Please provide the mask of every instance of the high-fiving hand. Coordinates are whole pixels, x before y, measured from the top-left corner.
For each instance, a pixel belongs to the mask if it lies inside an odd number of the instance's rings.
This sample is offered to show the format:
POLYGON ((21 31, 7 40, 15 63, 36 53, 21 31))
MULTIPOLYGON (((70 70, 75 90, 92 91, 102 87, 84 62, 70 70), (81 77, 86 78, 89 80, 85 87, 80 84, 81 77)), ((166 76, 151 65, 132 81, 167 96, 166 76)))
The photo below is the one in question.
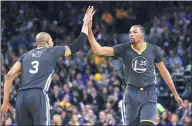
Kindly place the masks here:
POLYGON ((94 15, 95 11, 93 6, 91 7, 89 6, 87 10, 83 19, 85 25, 86 24, 87 25, 91 20, 92 22, 92 16, 94 15))

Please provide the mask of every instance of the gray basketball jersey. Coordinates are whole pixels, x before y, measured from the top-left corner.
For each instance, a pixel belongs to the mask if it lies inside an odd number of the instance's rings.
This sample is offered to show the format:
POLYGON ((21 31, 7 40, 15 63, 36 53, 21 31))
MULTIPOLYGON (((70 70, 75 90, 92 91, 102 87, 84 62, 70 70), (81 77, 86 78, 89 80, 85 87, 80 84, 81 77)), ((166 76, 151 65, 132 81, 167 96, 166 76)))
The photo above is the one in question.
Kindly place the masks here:
POLYGON ((162 60, 162 58, 159 47, 158 47, 155 45, 148 43, 146 45, 146 49, 140 54, 138 54, 131 46, 131 44, 120 44, 113 47, 114 49, 114 55, 122 58, 125 65, 126 82, 128 85, 132 85, 138 87, 144 87, 157 84, 156 83, 156 78, 155 63, 160 63, 162 60))
POLYGON ((34 88, 39 88, 45 90, 43 91, 48 91, 51 82, 52 76, 53 72, 54 74, 56 62, 58 58, 64 56, 65 48, 64 46, 56 46, 52 48, 48 48, 34 49, 24 54, 18 61, 21 62, 22 66, 22 74, 21 85, 19 89, 20 90, 22 90, 34 88))

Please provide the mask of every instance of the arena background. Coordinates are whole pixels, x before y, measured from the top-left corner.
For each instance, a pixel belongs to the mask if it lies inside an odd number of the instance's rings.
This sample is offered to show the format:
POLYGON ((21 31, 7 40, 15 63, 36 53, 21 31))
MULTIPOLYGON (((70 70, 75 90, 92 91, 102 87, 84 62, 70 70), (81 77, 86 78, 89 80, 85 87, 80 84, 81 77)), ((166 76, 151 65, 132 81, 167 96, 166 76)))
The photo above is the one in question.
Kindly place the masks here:
MULTIPOLYGON (((146 41, 157 45, 161 47, 165 63, 173 78, 176 88, 180 95, 184 99, 185 109, 179 110, 173 96, 165 83, 157 71, 158 82, 157 86, 160 92, 158 103, 158 112, 156 118, 156 122, 158 125, 162 124, 167 126, 176 125, 186 125, 192 123, 191 114, 192 99, 191 82, 191 68, 192 22, 192 2, 132 2, 128 1, 124 2, 100 2, 60 2, 62 1, 53 2, 49 1, 35 2, 26 1, 20 2, 1 2, 1 3, 1 82, 1 104, 3 101, 3 95, 4 79, 7 72, 22 54, 36 47, 35 37, 38 32, 44 31, 49 33, 52 37, 55 45, 65 45, 75 39, 79 34, 81 29, 83 16, 88 5, 93 5, 97 11, 94 16, 93 31, 94 35, 101 45, 112 46, 116 44, 128 42, 128 32, 132 24, 139 24, 143 25, 146 31, 146 41)), ((88 42, 87 42, 83 50, 72 56, 60 58, 56 67, 56 72, 53 77, 49 93, 51 108, 51 112, 52 124, 56 124, 66 126, 69 124, 93 125, 100 125, 104 120, 107 125, 113 125, 122 124, 120 106, 125 87, 124 76, 124 67, 121 60, 114 57, 104 57, 94 55, 88 42)), ((15 107, 16 96, 20 83, 21 79, 17 78, 13 84, 12 92, 10 96, 10 104, 15 107)), ((7 120, 1 120, 1 124, 10 125, 15 125, 15 112, 8 114, 7 120)))

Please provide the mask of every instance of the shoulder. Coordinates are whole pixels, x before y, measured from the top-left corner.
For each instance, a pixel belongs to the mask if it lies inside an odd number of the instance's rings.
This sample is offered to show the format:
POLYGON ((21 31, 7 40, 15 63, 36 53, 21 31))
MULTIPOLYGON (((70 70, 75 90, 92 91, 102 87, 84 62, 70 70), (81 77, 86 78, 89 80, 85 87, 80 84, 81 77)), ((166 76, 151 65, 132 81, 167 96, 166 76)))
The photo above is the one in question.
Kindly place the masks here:
POLYGON ((29 52, 25 52, 23 55, 19 56, 23 58, 28 55, 29 55, 31 51, 27 51, 29 52))
POLYGON ((127 49, 125 48, 130 47, 130 44, 128 43, 124 43, 122 44, 118 44, 112 47, 115 47, 113 48, 117 47, 123 49, 127 49))
POLYGON ((147 42, 147 46, 150 48, 154 48, 158 46, 157 45, 147 42))
POLYGON ((152 44, 148 42, 147 43, 147 48, 149 48, 151 50, 155 51, 155 52, 159 50, 160 48, 160 47, 154 44, 152 44))

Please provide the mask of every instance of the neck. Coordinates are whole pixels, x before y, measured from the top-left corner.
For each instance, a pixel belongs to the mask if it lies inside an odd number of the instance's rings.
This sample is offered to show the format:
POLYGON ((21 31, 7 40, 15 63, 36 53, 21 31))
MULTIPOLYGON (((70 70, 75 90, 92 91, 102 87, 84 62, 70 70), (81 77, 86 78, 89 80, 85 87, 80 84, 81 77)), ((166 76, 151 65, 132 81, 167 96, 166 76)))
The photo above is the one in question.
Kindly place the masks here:
POLYGON ((47 47, 46 45, 37 45, 37 49, 47 47))
POLYGON ((101 119, 100 122, 103 122, 101 123, 105 122, 105 119, 101 119))
POLYGON ((147 42, 142 41, 136 44, 133 44, 133 46, 136 50, 141 51, 142 51, 145 46, 145 43, 147 42))
POLYGON ((171 122, 174 124, 172 125, 176 125, 178 123, 176 122, 171 122))

